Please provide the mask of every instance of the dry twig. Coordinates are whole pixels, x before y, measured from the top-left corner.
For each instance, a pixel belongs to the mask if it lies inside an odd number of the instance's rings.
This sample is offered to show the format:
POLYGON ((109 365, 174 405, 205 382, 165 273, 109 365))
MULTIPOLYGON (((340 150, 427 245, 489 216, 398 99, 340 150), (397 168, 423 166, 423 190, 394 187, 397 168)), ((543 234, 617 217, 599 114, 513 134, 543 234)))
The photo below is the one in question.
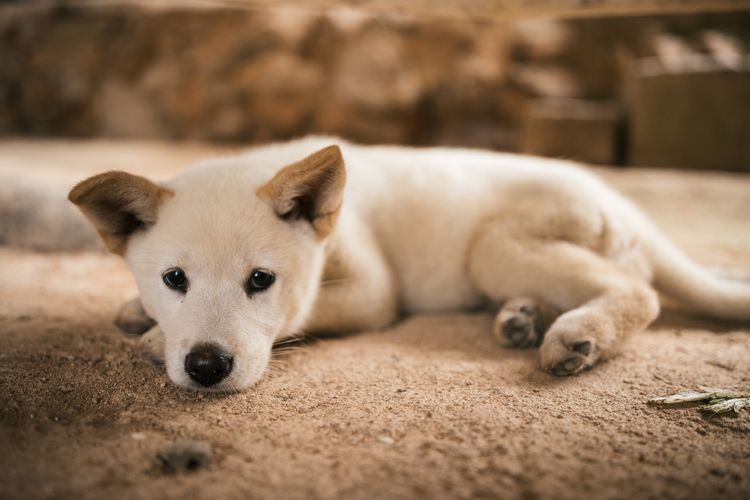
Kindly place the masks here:
POLYGON ((700 407, 700 411, 713 415, 732 413, 736 414, 746 409, 750 409, 750 394, 746 393, 740 393, 730 390, 701 386, 698 391, 686 391, 667 396, 656 397, 649 400, 649 403, 661 405, 675 405, 697 403, 703 403, 700 407))

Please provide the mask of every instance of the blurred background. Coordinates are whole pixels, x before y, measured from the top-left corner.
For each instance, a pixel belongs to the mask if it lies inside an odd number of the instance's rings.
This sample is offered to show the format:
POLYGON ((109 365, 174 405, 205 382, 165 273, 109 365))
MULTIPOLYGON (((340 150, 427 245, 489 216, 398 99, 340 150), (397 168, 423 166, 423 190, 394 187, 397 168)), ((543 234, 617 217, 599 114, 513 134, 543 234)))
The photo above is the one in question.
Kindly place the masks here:
POLYGON ((576 0, 414 1, 376 0, 338 1, 237 0, 232 2, 121 1, 9 2, 0 5, 0 135, 9 136, 100 137, 207 141, 243 145, 287 139, 310 133, 336 134, 361 143, 470 146, 574 159, 599 164, 750 170, 750 2, 739 0, 576 0))
POLYGON ((695 408, 666 411, 646 405, 648 398, 707 385, 747 392, 750 379, 750 329, 697 320, 670 308, 649 331, 632 335, 621 356, 574 380, 554 381, 537 368, 537 353, 502 350, 490 336, 493 314, 444 314, 411 318, 387 330, 284 347, 275 352, 271 374, 249 392, 217 397, 178 390, 140 354, 135 337, 120 335, 112 321, 123 303, 139 294, 123 260, 103 253, 98 237, 65 195, 75 182, 114 168, 162 181, 193 162, 255 144, 313 133, 336 134, 357 142, 463 146, 532 153, 620 167, 591 169, 643 208, 690 257, 733 278, 750 276, 750 0, 286 0, 0 1, 0 500, 50 498, 160 499, 171 498, 407 499, 411 498, 614 499, 749 499, 750 418, 701 417, 695 408), (214 463, 202 471, 165 476, 159 455, 180 438, 205 441, 214 449, 214 463))

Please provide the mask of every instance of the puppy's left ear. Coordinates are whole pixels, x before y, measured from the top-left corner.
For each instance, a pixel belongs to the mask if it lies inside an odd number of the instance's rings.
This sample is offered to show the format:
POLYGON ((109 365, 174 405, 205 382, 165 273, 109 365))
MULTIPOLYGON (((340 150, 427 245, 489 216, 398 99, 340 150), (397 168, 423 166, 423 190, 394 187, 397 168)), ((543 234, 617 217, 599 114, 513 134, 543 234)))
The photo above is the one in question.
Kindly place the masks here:
POLYGON ((128 238, 137 231, 146 229, 156 222, 159 206, 164 199, 172 195, 172 191, 157 185, 145 178, 119 171, 113 171, 94 176, 79 183, 69 192, 68 199, 76 205, 95 227, 109 251, 123 256, 127 245, 128 238))
POLYGON ((257 191, 258 196, 271 202, 273 208, 277 215, 284 220, 306 220, 311 224, 319 239, 323 239, 331 233, 335 227, 342 204, 346 177, 346 172, 343 157, 338 146, 332 145, 317 152, 300 161, 285 167, 257 191))

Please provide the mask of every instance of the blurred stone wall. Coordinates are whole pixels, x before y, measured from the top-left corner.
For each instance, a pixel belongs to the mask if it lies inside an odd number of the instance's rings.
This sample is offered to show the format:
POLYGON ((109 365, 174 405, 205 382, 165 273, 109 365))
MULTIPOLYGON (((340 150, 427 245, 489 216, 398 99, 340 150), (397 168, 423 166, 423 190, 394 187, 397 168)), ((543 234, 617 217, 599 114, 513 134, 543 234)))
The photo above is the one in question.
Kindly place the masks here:
POLYGON ((449 144, 513 150, 545 140, 524 140, 524 135, 540 129, 550 137, 559 135, 553 127, 526 127, 530 109, 539 109, 539 99, 595 102, 609 107, 604 115, 613 133, 599 134, 612 144, 599 144, 595 158, 587 158, 585 149, 571 155, 605 163, 618 162, 618 110, 621 106, 621 57, 636 58, 659 55, 652 40, 661 33, 675 33, 698 46, 705 31, 719 29, 745 44, 750 34, 750 14, 594 19, 560 22, 542 19, 509 23, 367 15, 354 9, 338 9, 319 14, 283 9, 260 11, 237 9, 158 9, 127 5, 19 7, 0 9, 0 134, 133 137, 210 140, 249 143, 289 138, 313 132, 336 134, 364 143, 449 144))
POLYGON ((490 25, 479 26, 462 23, 422 23, 400 19, 369 18, 350 10, 321 16, 289 11, 263 12, 225 9, 153 11, 134 7, 57 8, 21 12, 4 18, 0 30, 0 98, 6 111, 0 119, 0 131, 12 133, 184 138, 249 142, 288 138, 313 131, 340 134, 364 142, 427 143, 445 139, 461 142, 476 134, 488 136, 472 140, 502 146, 503 137, 492 137, 509 119, 497 90, 505 72, 504 33, 490 25))

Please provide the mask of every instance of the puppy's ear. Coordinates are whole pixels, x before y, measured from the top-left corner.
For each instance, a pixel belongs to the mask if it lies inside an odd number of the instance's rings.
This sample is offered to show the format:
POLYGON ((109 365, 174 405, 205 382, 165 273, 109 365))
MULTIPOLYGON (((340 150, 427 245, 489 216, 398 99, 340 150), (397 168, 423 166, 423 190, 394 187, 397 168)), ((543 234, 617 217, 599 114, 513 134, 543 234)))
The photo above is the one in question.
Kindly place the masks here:
POLYGON ((344 163, 339 146, 332 145, 317 152, 300 161, 285 167, 257 191, 258 196, 271 202, 273 208, 279 217, 285 220, 296 220, 303 219, 310 222, 318 237, 322 240, 333 231, 342 205, 346 175, 344 163))
POLYGON ((136 231, 146 229, 156 222, 159 206, 163 200, 173 194, 170 190, 156 185, 145 178, 117 171, 96 175, 77 184, 68 195, 69 200, 76 205, 97 229, 106 247, 113 253, 124 254, 128 238, 136 231))

